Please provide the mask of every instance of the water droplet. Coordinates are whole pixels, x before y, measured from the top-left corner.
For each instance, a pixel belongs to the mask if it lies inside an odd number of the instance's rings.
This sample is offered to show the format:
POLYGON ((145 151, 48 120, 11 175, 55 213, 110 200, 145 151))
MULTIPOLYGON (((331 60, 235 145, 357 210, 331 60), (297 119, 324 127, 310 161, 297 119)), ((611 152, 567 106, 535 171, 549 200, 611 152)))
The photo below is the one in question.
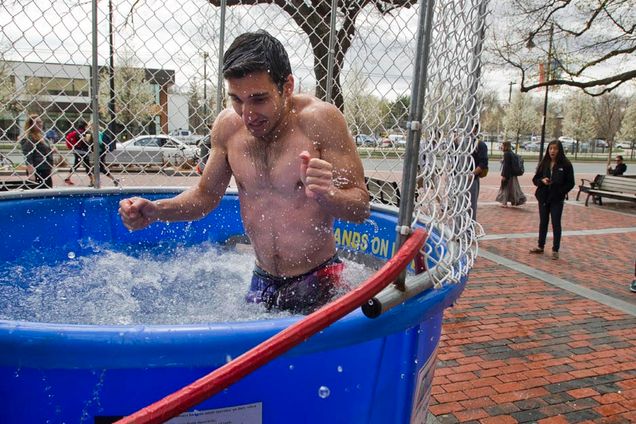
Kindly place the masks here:
POLYGON ((290 364, 289 366, 289 370, 291 371, 294 370, 294 365, 290 364))
POLYGON ((325 386, 321 386, 319 389, 318 393, 320 397, 324 399, 330 396, 330 390, 329 388, 325 386))
POLYGON ((69 251, 67 255, 68 258, 70 259, 74 259, 76 256, 75 252, 71 251, 69 251))
POLYGON ((337 371, 340 373, 344 372, 343 371, 343 367, 339 365, 337 368, 337 371))
POLYGON ((231 362, 233 358, 232 357, 231 355, 227 354, 226 355, 226 363, 227 363, 231 362))

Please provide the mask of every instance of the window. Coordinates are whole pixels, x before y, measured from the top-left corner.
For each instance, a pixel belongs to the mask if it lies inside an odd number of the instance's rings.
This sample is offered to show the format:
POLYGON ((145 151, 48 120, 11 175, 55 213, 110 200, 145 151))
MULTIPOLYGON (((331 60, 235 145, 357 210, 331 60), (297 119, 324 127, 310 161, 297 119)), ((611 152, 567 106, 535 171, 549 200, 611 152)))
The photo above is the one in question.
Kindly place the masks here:
POLYGON ((135 144, 137 146, 158 147, 160 146, 159 140, 155 138, 151 137, 145 137, 136 141, 135 144))

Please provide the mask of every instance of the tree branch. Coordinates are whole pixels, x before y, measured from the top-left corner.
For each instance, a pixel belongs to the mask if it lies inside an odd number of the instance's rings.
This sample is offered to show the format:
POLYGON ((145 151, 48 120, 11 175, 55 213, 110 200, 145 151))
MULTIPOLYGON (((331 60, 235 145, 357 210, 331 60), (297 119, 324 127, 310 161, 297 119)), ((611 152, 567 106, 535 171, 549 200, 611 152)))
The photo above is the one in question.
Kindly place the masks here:
POLYGON ((584 81, 576 81, 561 79, 551 79, 542 83, 540 83, 525 85, 525 79, 522 72, 521 91, 526 92, 542 87, 562 85, 576 87, 586 89, 603 86, 609 86, 601 92, 590 92, 587 90, 583 90, 588 94, 596 96, 613 90, 622 84, 636 77, 636 69, 635 69, 608 77, 582 82, 584 81))

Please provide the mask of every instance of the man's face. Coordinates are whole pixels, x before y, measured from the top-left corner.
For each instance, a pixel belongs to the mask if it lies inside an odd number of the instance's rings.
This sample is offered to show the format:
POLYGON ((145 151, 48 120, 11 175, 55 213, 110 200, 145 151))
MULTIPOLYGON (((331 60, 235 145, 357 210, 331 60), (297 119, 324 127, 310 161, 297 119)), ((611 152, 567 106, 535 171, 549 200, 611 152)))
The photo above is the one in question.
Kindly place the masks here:
POLYGON ((290 75, 284 85, 282 94, 267 72, 263 71, 249 74, 241 78, 227 78, 228 93, 235 111, 242 119, 245 126, 251 134, 257 137, 264 137, 268 135, 280 124, 284 114, 286 101, 290 98, 293 91, 293 77, 290 75))

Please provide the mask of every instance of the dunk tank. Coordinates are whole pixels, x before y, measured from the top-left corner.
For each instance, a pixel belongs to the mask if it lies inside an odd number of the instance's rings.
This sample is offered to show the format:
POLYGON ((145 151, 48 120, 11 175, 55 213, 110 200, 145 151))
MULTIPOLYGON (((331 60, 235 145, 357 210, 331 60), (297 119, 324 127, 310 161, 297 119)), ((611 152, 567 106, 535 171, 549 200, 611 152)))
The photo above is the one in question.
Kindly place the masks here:
MULTIPOLYGON (((477 93, 486 1, 457 6, 430 1, 410 6, 412 40, 400 41, 402 32, 393 35, 400 45, 412 44, 413 52, 393 58, 393 64, 401 64, 413 75, 403 93, 409 101, 393 101, 388 118, 373 121, 374 111, 385 110, 377 103, 373 108, 359 96, 372 84, 361 84, 360 69, 335 55, 326 60, 326 75, 315 67, 316 92, 327 100, 341 103, 354 135, 364 132, 377 135, 357 138, 372 202, 371 218, 359 224, 337 220, 333 232, 347 267, 365 269, 349 289, 309 316, 274 313, 263 310, 234 319, 233 310, 262 307, 221 298, 212 308, 201 290, 214 283, 220 287, 244 284, 249 275, 238 271, 232 255, 244 248, 252 265, 235 192, 231 186, 217 209, 199 221, 183 223, 157 223, 133 234, 124 228, 117 213, 119 200, 136 195, 157 199, 174 196, 198 178, 185 162, 178 167, 173 160, 162 160, 159 171, 116 165, 116 155, 111 152, 111 167, 125 186, 113 189, 102 175, 93 187, 0 192, 0 257, 4 270, 0 277, 0 422, 5 423, 332 423, 425 423, 445 310, 457 301, 467 281, 481 228, 471 219, 470 188, 475 125, 478 121, 477 93), (170 281, 163 285, 148 277, 177 255, 183 259, 167 271, 170 281), (199 260, 213 254, 219 256, 219 269, 196 271, 199 260), (354 90, 335 78, 343 68, 356 77, 354 90), (380 136, 389 132, 403 136, 405 144, 380 136), (152 303, 155 315, 143 315, 152 303), (89 297, 75 296, 88 287, 89 297), (126 268, 141 258, 146 262, 126 268), (213 309, 228 311, 215 316, 213 309)), ((241 12, 224 5, 213 10, 219 14, 218 49, 223 50, 226 21, 270 18, 273 29, 282 13, 276 6, 243 6, 241 12)), ((344 54, 338 30, 350 24, 349 8, 322 17, 332 28, 322 42, 344 54)), ((385 15, 369 7, 355 11, 361 32, 385 27, 385 15)), ((97 24, 119 16, 116 8, 94 3, 88 14, 97 24)), ((99 116, 94 98, 93 119, 107 126, 112 116, 99 116)), ((93 61, 101 61, 99 42, 93 45, 93 61)), ((112 31, 123 37, 130 28, 107 26, 112 31)), ((349 52, 366 50, 354 40, 349 52)), ((144 14, 143 4, 129 13, 144 14)), ((379 89, 390 70, 374 85, 379 89)), ((92 89, 100 83, 93 74, 92 89)), ((217 113, 222 102, 218 93, 217 113)))

